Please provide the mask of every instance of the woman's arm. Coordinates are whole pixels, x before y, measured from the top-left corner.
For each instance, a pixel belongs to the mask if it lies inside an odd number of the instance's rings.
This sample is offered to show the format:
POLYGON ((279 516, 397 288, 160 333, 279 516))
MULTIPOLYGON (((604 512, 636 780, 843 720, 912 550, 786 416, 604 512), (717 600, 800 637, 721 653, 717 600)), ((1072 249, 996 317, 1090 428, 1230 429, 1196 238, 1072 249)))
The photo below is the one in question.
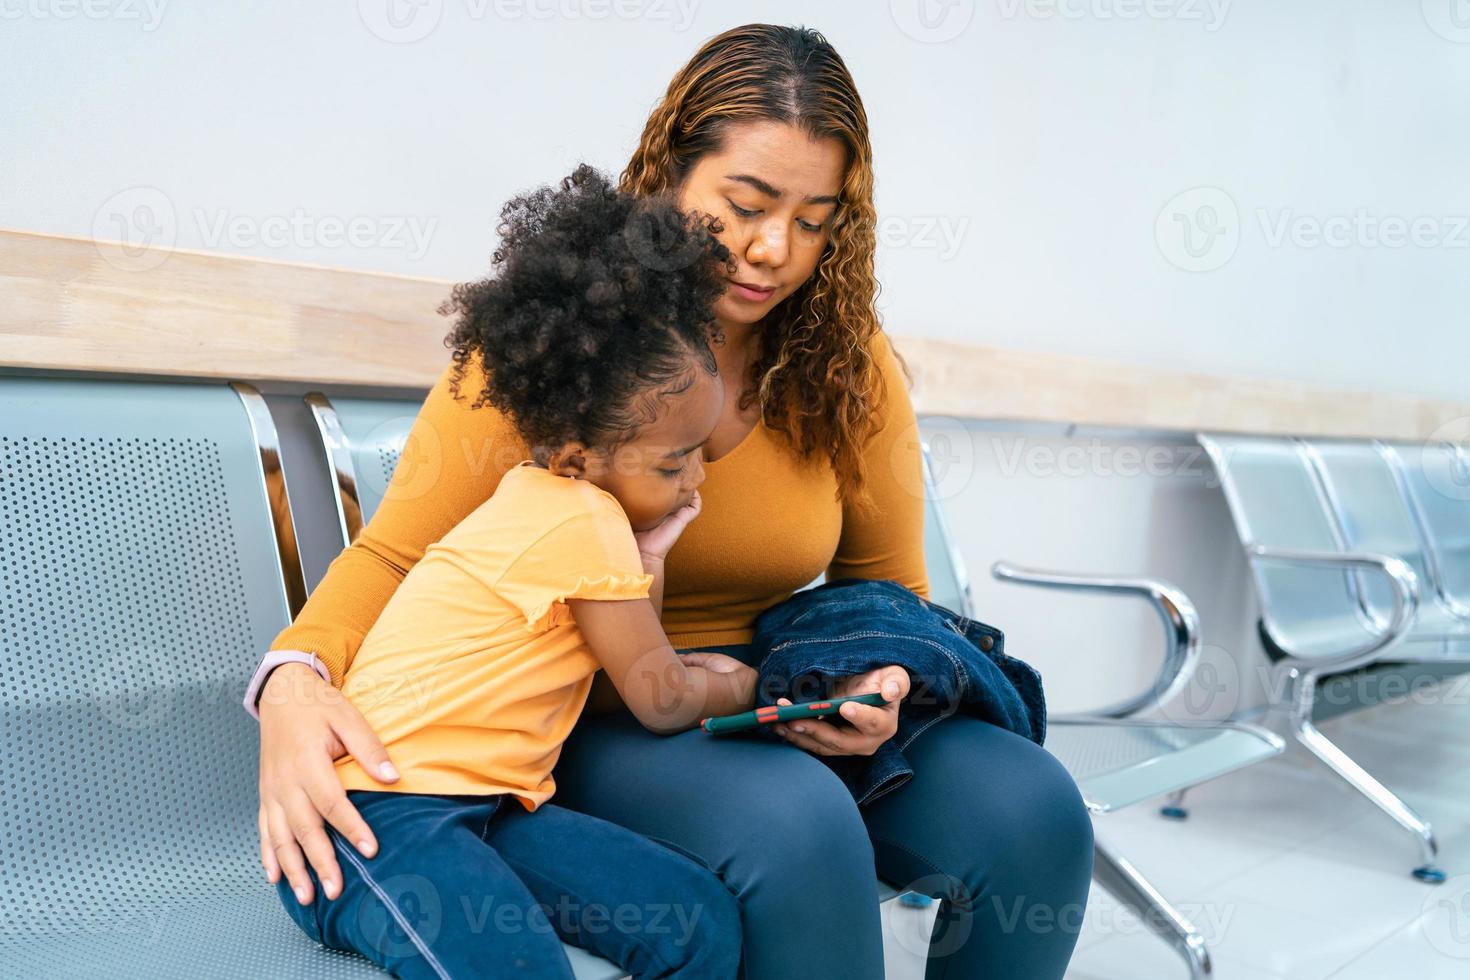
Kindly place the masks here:
POLYGON ((893 580, 927 599, 929 591, 924 552, 924 496, 920 434, 906 379, 886 333, 874 338, 876 360, 884 381, 887 396, 879 410, 881 426, 872 434, 863 452, 866 485, 871 501, 871 508, 852 502, 844 502, 841 534, 836 554, 827 571, 828 581, 846 577, 893 580))
MULTIPOLYGON (((880 410, 881 424, 864 449, 866 483, 872 506, 866 508, 854 503, 844 503, 842 529, 837 552, 827 571, 828 581, 847 577, 893 580, 927 599, 929 591, 924 552, 924 500, 920 435, 906 379, 886 333, 875 337, 875 356, 885 382, 886 398, 880 410)), ((820 720, 807 720, 792 726, 778 725, 775 730, 792 744, 820 755, 870 755, 897 731, 899 702, 909 693, 910 677, 902 667, 890 666, 845 679, 833 692, 834 697, 880 691, 888 701, 884 706, 845 704, 839 711, 852 727, 842 727, 820 720)))
POLYGON ((338 686, 367 633, 410 568, 420 560, 428 548, 491 496, 505 472, 528 455, 524 442, 505 416, 490 406, 470 408, 485 382, 483 371, 473 359, 467 365, 459 400, 450 392, 450 372, 446 370, 427 397, 410 432, 402 457, 377 512, 354 543, 337 557, 295 621, 275 639, 270 649, 300 651, 315 655, 328 667, 333 685, 338 686))
POLYGON ((381 506, 357 541, 336 559, 295 622, 277 637, 271 649, 314 655, 328 672, 330 683, 303 662, 276 666, 258 686, 261 737, 259 826, 262 862, 271 883, 284 873, 303 905, 314 898, 307 862, 316 870, 328 899, 339 894, 341 877, 323 818, 370 858, 376 851, 375 837, 342 790, 332 760, 348 754, 387 784, 398 779, 381 741, 337 688, 362 641, 402 579, 428 547, 492 494, 502 475, 525 455, 524 443, 505 418, 491 407, 469 407, 484 384, 483 372, 471 362, 463 380, 464 399, 452 397, 448 372, 439 380, 423 405, 381 506))

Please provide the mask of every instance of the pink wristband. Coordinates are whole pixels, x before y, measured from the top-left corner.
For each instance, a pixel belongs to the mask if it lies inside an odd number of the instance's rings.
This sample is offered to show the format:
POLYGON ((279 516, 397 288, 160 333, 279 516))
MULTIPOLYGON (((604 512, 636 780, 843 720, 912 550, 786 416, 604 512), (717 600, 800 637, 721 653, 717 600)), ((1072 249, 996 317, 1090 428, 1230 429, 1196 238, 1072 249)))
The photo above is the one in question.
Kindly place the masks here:
POLYGON ((312 667, 324 682, 331 683, 330 673, 326 666, 315 655, 301 651, 286 650, 268 652, 262 660, 252 676, 245 693, 242 705, 250 715, 259 721, 258 701, 265 682, 275 668, 288 663, 301 663, 312 667))

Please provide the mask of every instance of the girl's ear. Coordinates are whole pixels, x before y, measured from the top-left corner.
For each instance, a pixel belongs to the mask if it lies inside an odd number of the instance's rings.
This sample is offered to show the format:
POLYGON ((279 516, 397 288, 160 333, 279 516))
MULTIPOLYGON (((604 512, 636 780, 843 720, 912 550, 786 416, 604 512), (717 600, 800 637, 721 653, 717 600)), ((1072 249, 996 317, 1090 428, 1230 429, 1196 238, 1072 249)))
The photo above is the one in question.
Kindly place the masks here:
POLYGON ((588 450, 585 444, 573 440, 553 451, 548 458, 547 467, 554 474, 575 479, 585 479, 587 474, 587 458, 588 450))

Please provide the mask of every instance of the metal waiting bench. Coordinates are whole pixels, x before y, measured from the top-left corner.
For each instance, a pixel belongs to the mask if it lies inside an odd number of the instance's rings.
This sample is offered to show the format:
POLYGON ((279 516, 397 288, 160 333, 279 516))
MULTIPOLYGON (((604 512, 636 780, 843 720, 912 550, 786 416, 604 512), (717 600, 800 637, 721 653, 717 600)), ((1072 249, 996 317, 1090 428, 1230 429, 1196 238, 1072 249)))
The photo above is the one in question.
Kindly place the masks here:
MULTIPOLYGON (((313 944, 290 922, 260 870, 255 839, 257 727, 237 704, 259 656, 306 595, 272 416, 260 395, 247 385, 112 382, 6 377, 0 379, 0 580, 4 596, 0 643, 0 958, 9 973, 39 977, 109 975, 367 978, 383 975, 366 960, 313 944)), ((1128 719, 1187 680, 1198 645, 1193 609, 1179 593, 1155 583, 1049 575, 1002 568, 997 573, 1014 581, 1145 597, 1161 612, 1169 635, 1164 670, 1149 692, 1099 718, 1054 719, 1049 747, 1072 769, 1092 811, 1101 813, 1213 777, 1281 750, 1280 740, 1245 726, 1174 726, 1128 719)), ((1131 866, 1099 845, 1096 878, 1188 957, 1193 976, 1205 976, 1210 963, 1198 935, 1131 866)), ((949 550, 938 507, 931 507, 926 531, 936 600, 969 609, 963 569, 949 550)), ((363 424, 349 417, 338 431, 380 433, 383 446, 340 444, 340 449, 392 471, 402 442, 391 418, 363 424)), ((579 979, 612 980, 620 971, 578 949, 567 949, 579 979)), ((360 521, 368 479, 352 481, 360 521)), ((385 406, 406 420, 417 406, 400 402, 385 406)))
POLYGON ((238 703, 260 653, 290 618, 290 594, 304 595, 289 529, 273 527, 271 502, 285 498, 274 428, 262 397, 246 386, 120 383, 5 377, 0 389, 0 727, 0 973, 24 977, 139 976, 188 979, 204 976, 344 978, 382 976, 365 961, 304 942, 262 874, 256 844, 258 732, 238 703))
MULTIPOLYGON (((1071 771, 1091 812, 1100 815, 1204 782, 1281 753, 1282 739, 1257 727, 1231 722, 1188 725, 1142 720, 1189 684, 1199 653, 1198 617, 1189 598, 1169 585, 1146 579, 1074 575, 1028 570, 997 562, 994 576, 1016 584, 1144 599, 1157 611, 1165 632, 1165 654, 1157 676, 1147 689, 1124 701, 1085 715, 1051 717, 1046 747, 1071 771)), ((337 488, 342 541, 350 545, 382 499, 382 491, 404 449, 418 403, 375 399, 331 399, 319 392, 307 396, 337 488), (360 515, 356 525, 347 515, 360 515)), ((1192 978, 1208 976, 1212 968, 1200 933, 1125 859, 1099 842, 1095 848, 1094 879, 1185 958, 1192 978)), ((924 475, 927 498, 924 534, 932 601, 968 616, 973 615, 967 571, 950 535, 935 491, 926 447, 924 475)), ((618 969, 606 963, 606 972, 578 971, 578 978, 618 978, 618 969)), ((899 889, 879 879, 880 901, 899 897, 899 889)))
POLYGON ((1274 668, 1282 676, 1269 689, 1283 698, 1293 736, 1321 761, 1417 838, 1421 861, 1413 876, 1434 884, 1446 878, 1436 864, 1437 844, 1431 825, 1319 731, 1312 722, 1315 691, 1322 676, 1385 661, 1439 664, 1470 663, 1470 618, 1447 584, 1470 582, 1470 499, 1450 494, 1456 476, 1455 447, 1434 450, 1412 466, 1398 449, 1384 444, 1202 435, 1198 439, 1212 458, 1252 570, 1266 638, 1284 655, 1274 668))

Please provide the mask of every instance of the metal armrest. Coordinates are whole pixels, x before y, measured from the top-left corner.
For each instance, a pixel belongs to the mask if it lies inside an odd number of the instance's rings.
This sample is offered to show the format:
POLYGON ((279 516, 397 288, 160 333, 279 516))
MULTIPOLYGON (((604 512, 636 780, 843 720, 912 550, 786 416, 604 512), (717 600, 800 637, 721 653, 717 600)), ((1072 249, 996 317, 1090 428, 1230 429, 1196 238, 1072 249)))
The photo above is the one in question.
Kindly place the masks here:
MULTIPOLYGON (((1381 554, 1270 547, 1252 544, 1245 547, 1246 555, 1253 565, 1273 563, 1342 570, 1369 569, 1384 575, 1392 586, 1394 605, 1390 621, 1383 631, 1363 645, 1332 657, 1303 657, 1282 643, 1279 635, 1272 629, 1272 638, 1278 646, 1296 660, 1310 661, 1313 670, 1348 668, 1369 662, 1385 649, 1399 641, 1412 626, 1420 600, 1419 582, 1415 571, 1401 559, 1381 554)), ((1270 611, 1264 610, 1267 627, 1271 627, 1270 611)))
POLYGON ((992 574, 997 580, 1049 588, 1145 598, 1153 606, 1163 624, 1165 636, 1165 653, 1160 671, 1150 686, 1139 694, 1088 715, 1115 718, 1125 718, 1157 707, 1172 698, 1188 684, 1196 667, 1200 652, 1199 617, 1195 606, 1185 593, 1169 584, 1150 579, 1087 575, 1021 568, 1002 561, 992 565, 992 574))

